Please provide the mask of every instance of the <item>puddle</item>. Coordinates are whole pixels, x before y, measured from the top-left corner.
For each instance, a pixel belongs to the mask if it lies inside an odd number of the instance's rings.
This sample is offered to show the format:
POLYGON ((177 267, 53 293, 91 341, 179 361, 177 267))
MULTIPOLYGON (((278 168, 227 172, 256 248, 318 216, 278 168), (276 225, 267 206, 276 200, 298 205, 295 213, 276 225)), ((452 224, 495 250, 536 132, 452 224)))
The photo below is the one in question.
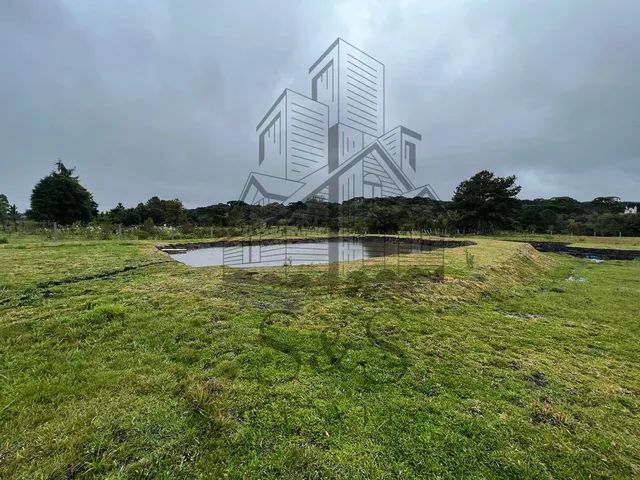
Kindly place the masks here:
POLYGON ((285 242, 271 240, 267 241, 241 242, 219 246, 211 245, 192 245, 157 247, 170 254, 173 259, 193 267, 212 266, 251 267, 275 267, 289 265, 308 265, 360 260, 379 257, 418 254, 443 247, 448 248, 469 245, 473 242, 436 241, 415 239, 402 239, 378 237, 367 237, 363 238, 351 237, 353 238, 331 239, 297 240, 285 242))

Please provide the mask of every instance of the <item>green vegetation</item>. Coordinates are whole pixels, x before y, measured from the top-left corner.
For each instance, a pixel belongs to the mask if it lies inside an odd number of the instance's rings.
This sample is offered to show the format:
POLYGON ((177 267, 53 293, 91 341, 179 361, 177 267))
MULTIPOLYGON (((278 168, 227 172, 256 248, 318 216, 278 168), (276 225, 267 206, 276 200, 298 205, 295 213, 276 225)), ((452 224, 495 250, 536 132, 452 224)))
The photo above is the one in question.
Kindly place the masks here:
POLYGON ((454 194, 451 207, 455 215, 457 227, 467 231, 483 233, 498 230, 512 230, 515 225, 515 218, 519 208, 519 202, 516 197, 522 188, 515 184, 516 176, 497 177, 491 172, 484 170, 459 184, 454 194))
POLYGON ((76 222, 88 222, 97 215, 97 205, 93 199, 92 194, 85 189, 79 182, 78 177, 73 176, 74 169, 67 169, 59 159, 56 165, 56 170, 38 182, 34 188, 31 197, 31 208, 29 212, 30 218, 40 221, 55 222, 66 225, 76 222))
POLYGON ((567 196, 548 199, 520 200, 514 197, 520 191, 514 177, 496 177, 491 172, 483 171, 459 184, 452 201, 437 201, 427 198, 356 198, 339 205, 334 205, 314 199, 285 206, 280 204, 250 205, 237 201, 185 210, 178 215, 168 212, 163 202, 174 202, 175 209, 179 200, 165 201, 154 197, 146 203, 127 209, 121 205, 110 211, 101 214, 98 221, 107 224, 139 225, 151 215, 156 225, 180 226, 187 234, 197 226, 210 226, 218 228, 244 228, 249 226, 266 228, 287 226, 297 228, 321 227, 346 229, 363 233, 396 233, 400 231, 445 231, 458 234, 491 233, 506 231, 533 234, 560 234, 590 236, 640 236, 640 213, 630 213, 640 208, 640 203, 624 202, 612 197, 601 197, 589 202, 580 202, 567 196))
MULTIPOLYGON (((446 250, 446 280, 409 268, 382 270, 379 261, 354 262, 337 278, 321 267, 296 267, 283 271, 225 272, 216 267, 194 269, 169 260, 148 241, 50 241, 9 234, 9 243, 0 246, 0 478, 220 478, 632 478, 640 476, 640 355, 637 348, 640 312, 640 262, 593 262, 559 255, 542 255, 523 243, 478 238, 475 246, 446 250)), ((440 251, 424 254, 426 262, 440 251)))
POLYGON ((320 228, 336 231, 340 229, 360 233, 395 234, 401 232, 446 233, 458 235, 508 232, 522 234, 557 234, 603 236, 640 236, 640 202, 621 202, 618 197, 598 197, 590 202, 580 202, 569 197, 556 197, 548 199, 522 200, 516 198, 520 190, 515 176, 497 177, 491 172, 484 170, 461 182, 454 193, 452 201, 443 201, 426 198, 355 198, 338 205, 316 199, 285 205, 274 203, 263 205, 250 205, 236 200, 187 210, 179 199, 163 200, 156 196, 130 209, 120 203, 109 211, 98 212, 92 196, 73 175, 74 170, 67 168, 58 160, 56 170, 39 182, 33 190, 30 210, 24 213, 32 222, 24 222, 15 205, 10 206, 6 196, 0 193, 0 224, 5 231, 11 219, 14 232, 42 234, 51 228, 54 221, 75 230, 90 223, 91 231, 85 238, 124 239, 223 237, 258 229, 289 228, 305 229, 320 228))
POLYGON ((184 208, 181 201, 177 199, 173 200, 162 200, 154 196, 145 203, 140 203, 134 208, 127 209, 120 203, 105 216, 109 223, 128 225, 140 225, 146 222, 147 225, 161 225, 166 224, 174 226, 179 225, 183 225, 188 222, 186 210, 184 208))

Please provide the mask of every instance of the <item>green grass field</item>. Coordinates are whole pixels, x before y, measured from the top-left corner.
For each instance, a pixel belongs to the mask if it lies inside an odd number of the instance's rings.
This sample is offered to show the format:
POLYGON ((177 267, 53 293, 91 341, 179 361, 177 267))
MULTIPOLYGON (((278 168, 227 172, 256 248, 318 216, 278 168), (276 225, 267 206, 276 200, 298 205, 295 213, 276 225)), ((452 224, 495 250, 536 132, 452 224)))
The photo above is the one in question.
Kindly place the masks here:
POLYGON ((169 260, 148 241, 47 241, 9 236, 9 244, 0 245, 0 478, 513 478, 640 478, 640 261, 595 263, 567 256, 538 253, 527 244, 478 238, 476 246, 446 250, 445 281, 407 271, 381 273, 379 262, 354 263, 338 279, 315 267, 294 268, 285 276, 264 270, 257 275, 226 273, 217 267, 194 269, 169 260))

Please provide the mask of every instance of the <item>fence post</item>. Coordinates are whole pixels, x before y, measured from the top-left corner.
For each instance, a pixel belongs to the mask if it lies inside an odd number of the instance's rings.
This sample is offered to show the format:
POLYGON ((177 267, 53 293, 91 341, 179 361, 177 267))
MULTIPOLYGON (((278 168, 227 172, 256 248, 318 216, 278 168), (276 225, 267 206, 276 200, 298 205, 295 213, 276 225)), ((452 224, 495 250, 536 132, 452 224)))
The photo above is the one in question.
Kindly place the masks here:
POLYGON ((58 231, 57 222, 54 222, 53 227, 53 239, 57 241, 58 239, 58 231))
POLYGON ((400 271, 400 242, 400 236, 398 232, 397 237, 397 243, 396 247, 397 253, 397 272, 399 275, 400 271))
POLYGON ((442 247, 442 279, 444 282, 445 274, 445 233, 446 233, 443 228, 442 247))
POLYGON ((386 236, 384 236, 383 239, 383 269, 386 269, 386 236))

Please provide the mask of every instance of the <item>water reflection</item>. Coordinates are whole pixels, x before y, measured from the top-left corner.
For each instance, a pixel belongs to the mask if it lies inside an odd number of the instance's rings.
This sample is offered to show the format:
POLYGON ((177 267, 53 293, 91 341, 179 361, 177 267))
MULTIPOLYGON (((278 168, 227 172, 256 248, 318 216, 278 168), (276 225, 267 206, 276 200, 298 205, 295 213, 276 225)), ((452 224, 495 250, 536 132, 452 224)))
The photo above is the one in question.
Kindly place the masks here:
POLYGON ((189 250, 185 253, 173 254, 173 258, 181 262, 194 267, 222 265, 236 267, 271 267, 287 265, 301 265, 326 264, 335 262, 352 261, 376 257, 414 254, 430 250, 434 247, 426 245, 418 240, 398 239, 365 238, 361 239, 322 240, 316 241, 272 243, 256 242, 239 245, 220 247, 213 247, 189 250))

